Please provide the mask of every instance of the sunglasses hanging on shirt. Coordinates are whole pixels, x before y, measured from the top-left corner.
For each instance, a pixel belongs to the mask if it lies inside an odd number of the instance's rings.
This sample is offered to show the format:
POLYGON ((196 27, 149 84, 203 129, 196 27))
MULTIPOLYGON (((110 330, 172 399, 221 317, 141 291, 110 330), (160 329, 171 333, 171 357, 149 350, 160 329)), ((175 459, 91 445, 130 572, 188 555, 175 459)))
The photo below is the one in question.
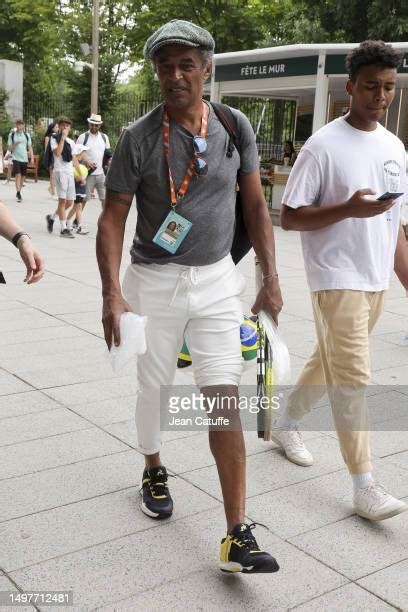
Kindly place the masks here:
POLYGON ((207 142, 205 138, 200 136, 195 136, 193 140, 194 152, 195 159, 194 160, 194 170, 197 176, 200 177, 207 175, 208 171, 208 166, 206 161, 201 157, 207 150, 207 142))

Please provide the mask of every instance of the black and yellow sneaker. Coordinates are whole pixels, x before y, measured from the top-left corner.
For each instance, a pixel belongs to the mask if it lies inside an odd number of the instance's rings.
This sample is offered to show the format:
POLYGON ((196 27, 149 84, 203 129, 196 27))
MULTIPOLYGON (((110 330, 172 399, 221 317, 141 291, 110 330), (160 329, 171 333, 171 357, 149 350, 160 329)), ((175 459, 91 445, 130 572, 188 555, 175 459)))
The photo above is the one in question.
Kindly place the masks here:
POLYGON ((268 553, 260 550, 252 531, 257 523, 248 524, 238 523, 233 529, 231 533, 221 541, 220 558, 220 569, 225 572, 234 573, 238 572, 247 573, 270 573, 279 571, 279 566, 276 560, 268 553))
POLYGON ((156 467, 144 470, 142 481, 140 488, 141 500, 141 510, 148 516, 152 518, 159 519, 167 518, 172 515, 173 507, 173 502, 167 484, 168 476, 166 468, 163 466, 156 467))

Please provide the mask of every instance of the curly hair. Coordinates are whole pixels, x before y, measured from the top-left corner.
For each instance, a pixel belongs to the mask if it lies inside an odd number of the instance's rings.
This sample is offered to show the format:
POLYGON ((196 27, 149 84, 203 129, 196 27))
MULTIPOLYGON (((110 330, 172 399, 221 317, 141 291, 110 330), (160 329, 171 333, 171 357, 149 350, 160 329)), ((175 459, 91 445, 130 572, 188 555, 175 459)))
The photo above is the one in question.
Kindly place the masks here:
POLYGON ((382 41, 366 40, 348 54, 346 60, 346 68, 350 78, 353 82, 361 68, 368 65, 375 65, 382 68, 391 68, 396 69, 402 62, 404 54, 399 52, 389 44, 386 44, 382 41))

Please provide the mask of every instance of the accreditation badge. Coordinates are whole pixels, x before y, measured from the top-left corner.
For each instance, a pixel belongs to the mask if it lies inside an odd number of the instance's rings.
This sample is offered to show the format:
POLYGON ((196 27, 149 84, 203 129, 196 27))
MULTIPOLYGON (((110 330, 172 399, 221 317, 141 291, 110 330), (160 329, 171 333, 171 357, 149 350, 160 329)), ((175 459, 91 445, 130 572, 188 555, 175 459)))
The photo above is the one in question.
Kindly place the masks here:
POLYGON ((192 227, 192 223, 172 210, 167 216, 154 237, 153 242, 164 249, 173 254, 176 253, 180 245, 192 227))

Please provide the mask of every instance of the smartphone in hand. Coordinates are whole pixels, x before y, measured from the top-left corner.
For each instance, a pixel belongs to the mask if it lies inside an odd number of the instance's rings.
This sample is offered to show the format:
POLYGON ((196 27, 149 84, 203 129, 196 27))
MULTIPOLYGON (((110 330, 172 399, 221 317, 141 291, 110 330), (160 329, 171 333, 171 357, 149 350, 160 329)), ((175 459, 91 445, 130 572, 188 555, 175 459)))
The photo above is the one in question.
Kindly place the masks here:
POLYGON ((385 192, 385 193, 378 197, 377 200, 380 201, 390 199, 394 200, 403 195, 404 192, 399 193, 395 192, 385 192))

